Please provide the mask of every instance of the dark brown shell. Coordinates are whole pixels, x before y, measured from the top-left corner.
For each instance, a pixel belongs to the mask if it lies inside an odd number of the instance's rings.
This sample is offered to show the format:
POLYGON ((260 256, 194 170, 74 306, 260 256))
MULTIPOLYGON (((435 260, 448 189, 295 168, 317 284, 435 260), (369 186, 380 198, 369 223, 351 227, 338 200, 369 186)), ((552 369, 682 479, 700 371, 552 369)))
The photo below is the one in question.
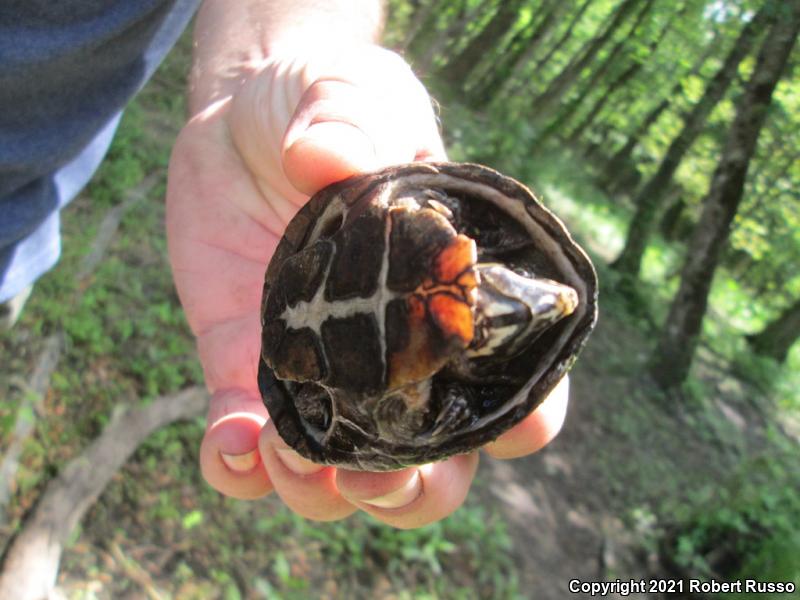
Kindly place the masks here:
MULTIPOLYGON (((266 271, 262 308, 262 356, 259 366, 259 387, 266 406, 282 438, 304 456, 316 462, 364 470, 387 470, 430 462, 475 449, 496 438, 532 412, 571 367, 597 319, 597 277, 589 259, 554 215, 544 208, 527 187, 487 167, 471 164, 443 163, 411 163, 348 179, 327 187, 312 197, 291 221, 266 271), (320 331, 292 329, 294 353, 287 368, 287 359, 275 360, 275 340, 286 334, 277 330, 273 316, 287 303, 286 296, 309 296, 321 282, 320 256, 331 260, 323 245, 311 250, 311 243, 325 238, 325 231, 337 231, 342 223, 320 220, 333 202, 345 207, 361 207, 366 201, 395 187, 410 190, 442 190, 461 199, 470 212, 465 217, 465 233, 489 244, 491 233, 501 233, 513 226, 524 238, 524 248, 515 253, 515 266, 574 287, 580 300, 576 311, 549 329, 528 350, 508 361, 506 372, 518 378, 514 386, 475 382, 468 384, 476 416, 444 438, 427 436, 424 431, 402 443, 381 435, 379 409, 375 411, 376 428, 361 421, 325 437, 320 435, 326 421, 326 403, 333 402, 337 412, 352 420, 347 405, 370 402, 370 391, 352 390, 332 402, 329 388, 312 383, 325 368, 319 347, 320 331), (483 209, 499 214, 505 225, 494 232, 485 233, 483 209), (296 378, 295 372, 310 373, 296 378)), ((357 342, 353 365, 364 363, 381 354, 372 335, 350 336, 341 326, 335 338, 341 340, 337 352, 348 352, 357 342)), ((361 270, 375 269, 368 264, 372 253, 360 252, 338 257, 343 283, 324 281, 326 285, 353 286, 361 270)), ((375 231, 365 227, 366 245, 383 243, 373 236, 375 231)), ((432 394, 444 385, 438 373, 432 377, 432 394)))

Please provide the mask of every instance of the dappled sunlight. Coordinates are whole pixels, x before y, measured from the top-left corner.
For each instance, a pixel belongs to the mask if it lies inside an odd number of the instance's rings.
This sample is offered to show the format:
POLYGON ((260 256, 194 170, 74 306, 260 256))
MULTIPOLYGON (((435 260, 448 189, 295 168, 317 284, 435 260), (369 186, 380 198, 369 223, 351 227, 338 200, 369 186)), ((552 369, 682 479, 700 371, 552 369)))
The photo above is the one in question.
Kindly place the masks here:
MULTIPOLYGON (((563 430, 545 449, 516 460, 495 460, 484 454, 467 500, 452 516, 422 528, 399 531, 364 513, 322 524, 294 514, 276 494, 248 503, 223 496, 206 484, 197 464, 207 420, 197 417, 159 429, 144 440, 104 487, 80 499, 87 515, 67 535, 56 590, 69 598, 462 598, 564 600, 567 581, 641 578, 799 581, 800 521, 800 322, 796 308, 800 302, 800 161, 800 72, 790 35, 800 29, 800 8, 779 0, 686 0, 678 3, 643 0, 389 0, 385 43, 406 59, 430 93, 450 160, 488 165, 527 184, 591 255, 600 278, 599 324, 570 373, 570 399, 563 430)), ((0 550, 5 551, 29 529, 48 487, 56 485, 65 466, 79 459, 123 408, 140 407, 206 383, 170 273, 163 227, 165 178, 172 143, 186 121, 184 90, 193 44, 187 33, 127 110, 105 161, 90 185, 62 214, 63 252, 59 266, 38 281, 15 328, 0 335, 0 449, 8 480, 0 495, 0 550), (56 339, 58 357, 47 348, 56 339)), ((34 531, 30 551, 46 554, 48 537, 34 531)), ((312 44, 315 51, 329 47, 323 35, 312 44)), ((49 578, 58 566, 40 561, 49 578)))

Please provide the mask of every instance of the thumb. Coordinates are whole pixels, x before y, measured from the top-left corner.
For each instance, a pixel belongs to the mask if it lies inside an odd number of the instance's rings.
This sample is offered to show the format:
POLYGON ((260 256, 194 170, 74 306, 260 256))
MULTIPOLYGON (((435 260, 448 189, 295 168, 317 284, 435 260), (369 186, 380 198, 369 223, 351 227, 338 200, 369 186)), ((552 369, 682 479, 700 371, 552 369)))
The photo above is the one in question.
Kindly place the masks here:
POLYGON ((287 129, 283 144, 283 166, 285 174, 294 187, 302 192, 310 195, 329 184, 360 172, 373 170, 382 166, 380 158, 386 161, 388 157, 379 157, 376 139, 386 134, 377 121, 374 108, 369 107, 364 92, 354 85, 345 81, 316 81, 304 94, 287 129))
POLYGON ((355 174, 413 160, 447 160, 430 100, 424 88, 401 57, 384 50, 377 50, 370 60, 362 57, 338 68, 333 68, 317 79, 305 90, 289 123, 282 144, 283 173, 297 190, 310 195, 329 184, 355 174))

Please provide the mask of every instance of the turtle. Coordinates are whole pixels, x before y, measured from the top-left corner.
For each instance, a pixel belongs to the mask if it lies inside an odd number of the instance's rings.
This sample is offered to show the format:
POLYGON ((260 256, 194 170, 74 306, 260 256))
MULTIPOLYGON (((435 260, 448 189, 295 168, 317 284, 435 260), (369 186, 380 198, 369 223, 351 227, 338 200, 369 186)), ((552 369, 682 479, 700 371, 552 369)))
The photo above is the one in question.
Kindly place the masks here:
POLYGON ((280 435, 299 454, 315 462, 357 470, 386 471, 437 461, 456 454, 469 452, 500 436, 532 411, 570 369, 597 320, 597 278, 592 262, 559 221, 524 184, 478 164, 420 162, 394 166, 334 183, 314 195, 291 220, 266 270, 261 308, 261 351, 258 370, 259 391, 280 435))

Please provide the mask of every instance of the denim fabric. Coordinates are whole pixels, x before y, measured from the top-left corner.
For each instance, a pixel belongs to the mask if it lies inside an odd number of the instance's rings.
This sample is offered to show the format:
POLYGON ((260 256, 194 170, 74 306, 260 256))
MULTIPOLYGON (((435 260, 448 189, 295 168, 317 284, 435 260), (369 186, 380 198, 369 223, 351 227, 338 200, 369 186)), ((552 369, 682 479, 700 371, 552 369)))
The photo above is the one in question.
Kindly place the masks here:
POLYGON ((105 155, 125 105, 146 82, 187 25, 201 0, 3 0, 0 4, 0 303, 14 296, 55 264, 60 253, 59 212, 87 183, 105 155))

